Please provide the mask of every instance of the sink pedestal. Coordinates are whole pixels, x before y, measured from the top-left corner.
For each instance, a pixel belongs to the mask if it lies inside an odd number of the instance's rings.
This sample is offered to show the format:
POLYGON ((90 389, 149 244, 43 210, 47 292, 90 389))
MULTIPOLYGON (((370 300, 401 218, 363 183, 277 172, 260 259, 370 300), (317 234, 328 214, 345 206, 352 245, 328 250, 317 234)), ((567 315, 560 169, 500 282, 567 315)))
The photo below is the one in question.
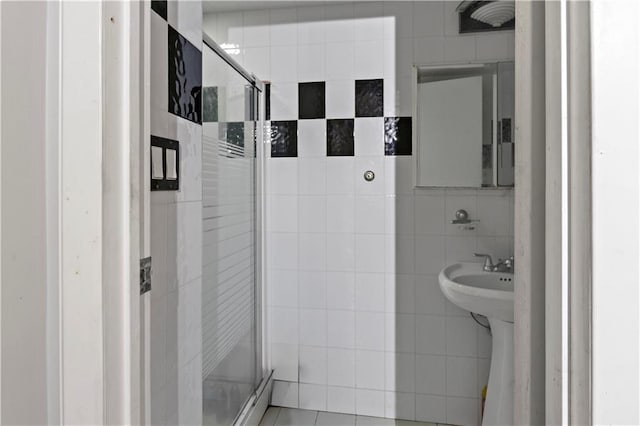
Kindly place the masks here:
POLYGON ((514 381, 514 344, 513 340, 514 332, 514 324, 494 318, 489 318, 492 335, 492 353, 491 358, 489 380, 482 424, 484 426, 501 426, 513 424, 513 403, 514 381))
POLYGON ((482 426, 502 426, 513 425, 514 357, 514 311, 513 272, 492 272, 484 271, 482 265, 476 263, 458 262, 445 267, 439 274, 440 288, 447 299, 460 308, 488 317, 492 332, 492 353, 487 394, 482 426))

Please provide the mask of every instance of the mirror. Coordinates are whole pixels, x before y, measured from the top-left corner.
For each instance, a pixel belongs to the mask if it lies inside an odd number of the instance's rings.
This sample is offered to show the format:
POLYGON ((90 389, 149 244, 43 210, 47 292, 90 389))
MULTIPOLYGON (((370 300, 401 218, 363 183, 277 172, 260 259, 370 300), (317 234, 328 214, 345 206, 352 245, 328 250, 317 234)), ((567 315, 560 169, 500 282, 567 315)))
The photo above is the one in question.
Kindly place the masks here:
POLYGON ((432 67, 416 67, 414 73, 414 118, 415 186, 421 187, 487 188, 501 186, 514 186, 514 152, 513 125, 515 102, 514 62, 500 62, 432 67))

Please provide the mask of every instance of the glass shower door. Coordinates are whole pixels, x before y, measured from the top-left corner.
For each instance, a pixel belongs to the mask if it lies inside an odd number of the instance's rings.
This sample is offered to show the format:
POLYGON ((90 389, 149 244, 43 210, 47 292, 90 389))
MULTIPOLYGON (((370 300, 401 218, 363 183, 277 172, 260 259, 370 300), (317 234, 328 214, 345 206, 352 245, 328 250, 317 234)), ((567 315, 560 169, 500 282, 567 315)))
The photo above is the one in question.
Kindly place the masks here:
POLYGON ((205 43, 203 47, 203 139, 202 143, 203 225, 202 335, 203 371, 203 421, 205 425, 231 425, 254 393, 262 378, 261 345, 259 321, 260 301, 257 279, 257 252, 256 154, 258 121, 258 109, 260 94, 253 81, 247 79, 216 51, 205 43))

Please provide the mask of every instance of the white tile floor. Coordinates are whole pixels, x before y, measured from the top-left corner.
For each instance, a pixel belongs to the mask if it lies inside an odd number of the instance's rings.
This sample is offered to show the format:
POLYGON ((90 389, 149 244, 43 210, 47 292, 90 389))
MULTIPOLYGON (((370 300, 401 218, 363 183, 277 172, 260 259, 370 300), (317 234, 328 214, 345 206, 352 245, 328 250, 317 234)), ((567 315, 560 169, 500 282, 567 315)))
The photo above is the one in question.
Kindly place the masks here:
POLYGON ((344 414, 306 410, 275 407, 269 407, 261 421, 259 426, 367 426, 448 426, 448 425, 400 420, 344 414))

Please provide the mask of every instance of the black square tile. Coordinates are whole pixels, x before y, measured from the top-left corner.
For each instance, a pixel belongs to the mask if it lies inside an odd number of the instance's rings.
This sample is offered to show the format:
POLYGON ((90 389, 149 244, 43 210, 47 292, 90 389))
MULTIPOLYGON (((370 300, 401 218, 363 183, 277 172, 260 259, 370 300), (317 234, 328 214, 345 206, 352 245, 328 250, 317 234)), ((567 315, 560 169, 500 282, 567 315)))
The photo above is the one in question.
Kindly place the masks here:
POLYGON ((404 155, 412 155, 412 121, 411 117, 385 117, 384 129, 385 133, 384 137, 385 143, 385 155, 389 156, 404 155))
POLYGON ((375 79, 373 80, 356 80, 355 85, 355 103, 356 117, 381 117, 384 115, 383 90, 383 79, 375 79))
POLYGON ((168 95, 169 102, 168 111, 176 115, 201 125, 202 119, 202 101, 201 97, 202 87, 202 55, 200 51, 169 25, 168 32, 168 95))
POLYGON ((265 83, 265 120, 268 121, 271 119, 271 83, 265 83))
POLYGON ((354 156, 354 119, 331 119, 327 121, 327 156, 354 156))
POLYGON ((228 122, 224 123, 220 123, 218 133, 219 131, 219 140, 227 142, 227 144, 242 148, 244 147, 245 136, 244 127, 245 122, 228 122))
POLYGON ((271 121, 271 133, 270 137, 271 143, 271 157, 297 157, 297 121, 271 121))
POLYGON ((509 118, 503 118, 500 122, 501 124, 500 129, 500 133, 501 137, 498 139, 502 141, 500 142, 507 143, 511 143, 512 141, 512 130, 511 119, 509 118))
POLYGON ((167 0, 152 0, 151 3, 151 9, 154 11, 165 20, 167 20, 167 0))
POLYGON ((203 87, 203 122, 218 122, 218 87, 203 87))
POLYGON ((311 82, 307 83, 299 83, 298 91, 299 103, 299 119, 310 119, 325 118, 325 82, 311 82))

